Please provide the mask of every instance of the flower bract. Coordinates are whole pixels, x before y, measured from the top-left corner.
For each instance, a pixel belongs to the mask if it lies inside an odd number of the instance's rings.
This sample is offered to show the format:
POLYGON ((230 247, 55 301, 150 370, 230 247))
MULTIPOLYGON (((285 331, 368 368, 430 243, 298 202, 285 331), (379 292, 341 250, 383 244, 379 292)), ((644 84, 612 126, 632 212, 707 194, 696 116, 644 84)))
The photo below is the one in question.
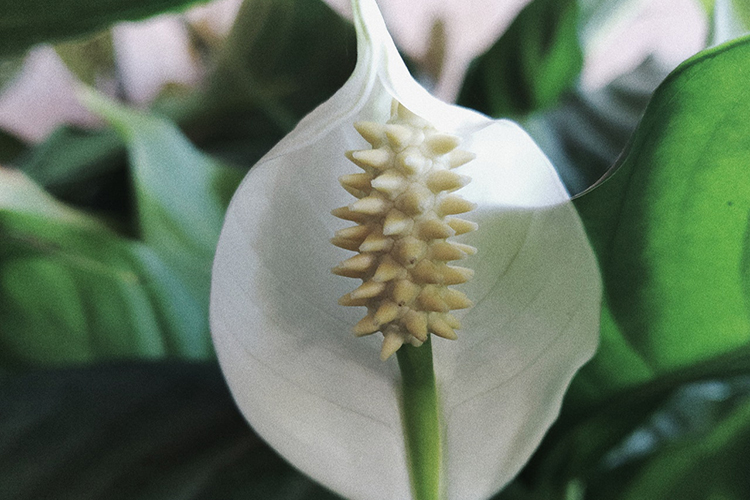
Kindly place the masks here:
POLYGON ((440 498, 465 500, 488 498, 514 477, 526 462, 559 412, 562 396, 574 373, 595 351, 598 335, 600 279, 595 259, 579 219, 553 167, 527 134, 511 121, 497 120, 435 99, 412 79, 394 46, 374 0, 354 1, 354 15, 358 38, 358 61, 354 73, 341 90, 300 122, 296 128, 254 166, 237 191, 230 206, 215 257, 211 299, 211 328, 220 363, 238 405, 257 433, 300 470, 346 498, 381 500, 421 499, 412 486, 402 410, 401 375, 394 359, 380 361, 382 333, 358 337, 351 332, 367 312, 361 307, 342 307, 337 300, 353 291, 352 280, 330 272, 353 255, 352 250, 332 245, 330 239, 352 224, 330 214, 359 200, 342 188, 338 178, 358 172, 345 153, 371 148, 354 123, 387 124, 394 100, 440 132, 457 138, 474 159, 449 171, 472 180, 459 193, 476 208, 460 216, 478 229, 449 237, 468 252, 461 264, 473 270, 473 278, 450 287, 471 298, 473 306, 452 311, 461 326, 455 341, 433 336, 432 344, 441 436, 440 498))

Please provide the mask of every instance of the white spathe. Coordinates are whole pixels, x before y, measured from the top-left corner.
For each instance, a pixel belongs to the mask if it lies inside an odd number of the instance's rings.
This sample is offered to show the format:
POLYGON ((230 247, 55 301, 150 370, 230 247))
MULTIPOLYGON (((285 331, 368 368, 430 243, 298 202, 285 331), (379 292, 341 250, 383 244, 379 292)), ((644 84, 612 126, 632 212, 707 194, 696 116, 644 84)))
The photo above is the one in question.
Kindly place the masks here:
POLYGON ((461 149, 476 153, 477 159, 455 170, 473 178, 459 193, 479 205, 476 210, 461 216, 479 223, 478 231, 455 238, 478 248, 480 252, 461 263, 477 271, 473 280, 459 287, 477 304, 462 315, 458 341, 432 338, 444 434, 443 497, 464 500, 488 498, 514 477, 530 456, 559 412, 562 396, 575 371, 592 356, 597 344, 601 281, 595 259, 579 219, 555 170, 533 141, 513 122, 496 120, 434 99, 412 79, 394 47, 374 0, 354 1, 359 61, 352 76, 340 91, 310 114, 252 169, 232 199, 215 258, 211 299, 211 326, 218 357, 235 399, 255 431, 296 467, 348 500, 402 500, 412 498, 400 412, 400 376, 395 358, 381 363, 379 334, 356 339, 350 331, 363 314, 358 309, 339 306, 336 299, 351 290, 351 280, 330 273, 331 268, 352 254, 329 243, 335 231, 348 224, 330 215, 331 210, 355 201, 338 183, 338 176, 359 171, 344 155, 344 151, 368 147, 352 125, 363 120, 386 122, 394 98, 441 130, 462 137, 461 149))

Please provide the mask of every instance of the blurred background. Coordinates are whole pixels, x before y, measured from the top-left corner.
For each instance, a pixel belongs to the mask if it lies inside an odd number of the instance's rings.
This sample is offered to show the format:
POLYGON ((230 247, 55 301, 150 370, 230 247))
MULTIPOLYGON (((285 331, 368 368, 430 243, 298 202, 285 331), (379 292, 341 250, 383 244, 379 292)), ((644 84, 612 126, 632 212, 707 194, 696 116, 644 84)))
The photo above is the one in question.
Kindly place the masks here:
MULTIPOLYGON (((0 2, 0 394, 0 499, 319 499, 338 498, 295 471, 255 436, 236 410, 215 362, 208 327, 208 295, 211 260, 224 212, 233 191, 249 168, 304 116, 341 87, 355 65, 356 43, 347 0, 220 0, 206 3, 115 1, 95 7, 84 0, 12 2, 0 2), (97 97, 84 104, 79 97, 83 85, 97 97)), ((572 194, 582 193, 617 163, 656 88, 675 67, 701 50, 746 33, 749 10, 745 2, 681 0, 379 0, 386 21, 414 76, 436 95, 491 115, 518 120, 546 151, 572 194)), ((689 375, 645 380, 628 376, 596 398, 583 381, 577 381, 558 424, 522 474, 498 499, 749 498, 746 474, 750 416, 748 371, 728 357, 723 378, 697 368, 689 375), (722 484, 710 495, 685 478, 696 472, 683 466, 719 452, 725 459, 692 480, 722 484), (564 454, 572 448, 584 450, 578 462, 564 454)))

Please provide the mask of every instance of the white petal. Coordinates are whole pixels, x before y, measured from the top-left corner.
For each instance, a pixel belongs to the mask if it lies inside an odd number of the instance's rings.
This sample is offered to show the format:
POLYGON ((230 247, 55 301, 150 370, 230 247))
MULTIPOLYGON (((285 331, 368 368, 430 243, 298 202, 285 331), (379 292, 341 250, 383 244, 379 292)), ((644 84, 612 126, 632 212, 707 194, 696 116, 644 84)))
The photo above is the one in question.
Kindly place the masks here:
POLYGON ((497 122, 474 136, 474 150, 478 158, 458 170, 473 179, 460 193, 481 206, 465 218, 479 223, 479 230, 456 238, 479 248, 479 253, 461 263, 476 270, 474 280, 459 287, 475 300, 475 307, 464 314, 459 339, 452 343, 434 340, 436 374, 442 391, 446 432, 446 481, 449 498, 482 499, 490 496, 510 480, 524 465, 557 415, 563 394, 576 370, 593 355, 598 337, 600 282, 596 261, 579 219, 553 167, 525 133, 509 122, 497 122))
POLYGON ((382 363, 378 357, 380 338, 354 338, 350 329, 363 316, 360 310, 338 306, 337 298, 351 290, 351 281, 329 273, 332 267, 352 254, 331 245, 328 238, 347 224, 329 215, 332 209, 355 201, 337 182, 338 176, 358 171, 344 156, 344 151, 369 147, 353 128, 354 121, 386 121, 393 97, 443 131, 459 135, 478 158, 456 170, 475 179, 458 193, 480 206, 466 217, 480 222, 479 230, 458 238, 479 248, 479 253, 465 262, 476 270, 475 279, 462 287, 477 304, 464 315, 459 341, 435 340, 435 361, 445 428, 445 479, 448 498, 488 498, 519 471, 556 415, 565 388, 574 371, 592 354, 597 338, 599 279, 593 254, 562 184, 542 153, 518 126, 437 101, 412 80, 397 54, 373 1, 363 0, 361 7, 358 67, 348 82, 335 96, 315 110, 253 168, 236 193, 226 218, 214 265, 211 307, 212 330, 221 364, 238 405, 259 434, 299 469, 348 499, 411 499, 399 405, 400 378, 395 362, 382 363))
POLYGON ((330 273, 331 268, 351 253, 334 247, 329 241, 335 230, 346 225, 329 214, 331 209, 354 201, 337 183, 337 176, 357 168, 342 156, 354 139, 336 129, 322 142, 278 156, 254 167, 234 197, 226 219, 214 265, 212 295, 212 331, 221 364, 236 400, 255 430, 291 463, 336 492, 353 499, 408 499, 409 485, 398 403, 398 371, 395 365, 380 362, 378 338, 356 339, 350 331, 361 315, 360 311, 339 306, 336 299, 351 289, 350 283, 330 273), (333 147, 343 154, 330 154, 333 147))

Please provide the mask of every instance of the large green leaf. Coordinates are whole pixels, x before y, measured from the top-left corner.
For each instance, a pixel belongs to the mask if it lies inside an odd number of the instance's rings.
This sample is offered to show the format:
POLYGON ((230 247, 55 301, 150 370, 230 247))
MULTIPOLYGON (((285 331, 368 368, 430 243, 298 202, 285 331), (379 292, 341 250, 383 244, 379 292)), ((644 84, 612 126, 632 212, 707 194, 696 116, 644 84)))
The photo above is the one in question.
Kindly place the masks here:
POLYGON ((583 59, 578 37, 578 2, 574 0, 534 0, 524 8, 509 28, 489 51, 482 56, 472 65, 461 92, 458 102, 496 117, 518 116, 553 105, 563 93, 574 84, 581 70, 583 59))
POLYGON ((608 181, 576 202, 602 266, 608 308, 603 325, 605 344, 583 373, 595 373, 600 394, 611 394, 627 383, 620 373, 646 370, 657 376, 747 345, 750 340, 750 318, 748 314, 748 215, 750 208, 750 126, 746 118, 750 112, 750 39, 744 39, 704 52, 680 66, 658 88, 616 173, 608 181), (614 363, 614 345, 631 352, 614 363))
POLYGON ((207 304, 211 263, 227 206, 232 195, 245 173, 241 170, 223 165, 199 152, 181 133, 177 127, 166 119, 129 109, 92 92, 87 92, 83 98, 90 108, 104 117, 115 127, 125 140, 128 150, 136 199, 140 239, 179 271, 184 279, 192 285, 196 296, 207 304))
POLYGON ((338 498, 297 472, 254 435, 236 409, 216 364, 168 362, 116 364, 74 369, 39 371, 7 378, 0 385, 0 471, 0 498, 18 500, 56 499, 61 500, 334 500, 338 498))
POLYGON ((0 168, 0 274, 0 365, 13 368, 86 362, 113 358, 178 356, 205 357, 211 354, 205 305, 157 254, 142 244, 122 239, 94 219, 57 202, 18 172, 0 168))
POLYGON ((571 488, 588 487, 602 471, 603 458, 627 436, 646 422, 668 395, 686 383, 750 373, 750 321, 748 317, 749 264, 747 227, 750 210, 750 129, 743 118, 750 110, 750 95, 745 83, 750 74, 750 39, 744 39, 700 54, 677 69, 658 88, 613 177, 575 201, 602 266, 605 294, 602 316, 602 341, 596 357, 576 376, 562 413, 513 491, 522 493, 513 498, 535 499, 560 498, 571 488))
POLYGON ((118 21, 131 21, 140 19, 170 10, 181 9, 188 5, 206 0, 102 0, 93 2, 89 0, 68 0, 64 1, 36 0, 0 0, 0 7, 0 50, 0 57, 16 54, 37 43, 58 41, 101 30, 118 21))

